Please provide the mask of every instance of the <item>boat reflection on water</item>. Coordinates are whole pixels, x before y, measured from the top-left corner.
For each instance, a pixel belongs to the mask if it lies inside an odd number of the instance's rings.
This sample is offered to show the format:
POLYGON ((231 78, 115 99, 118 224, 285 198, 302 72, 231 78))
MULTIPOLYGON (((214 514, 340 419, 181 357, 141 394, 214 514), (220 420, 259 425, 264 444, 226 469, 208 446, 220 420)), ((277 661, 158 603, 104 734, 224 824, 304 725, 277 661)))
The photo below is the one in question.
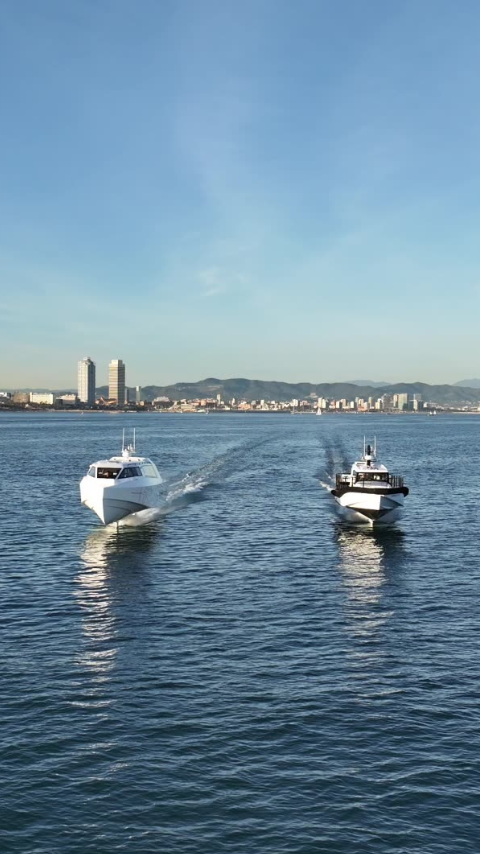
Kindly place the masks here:
POLYGON ((339 551, 339 567, 346 596, 345 606, 350 631, 359 638, 371 638, 378 634, 390 617, 392 612, 388 607, 388 597, 386 593, 389 583, 397 579, 406 558, 404 532, 398 528, 368 529, 338 524, 334 527, 339 551))
POLYGON ((403 565, 406 559, 403 531, 395 528, 363 529, 336 524, 336 536, 339 552, 339 568, 345 593, 344 606, 345 628, 347 639, 346 654, 350 669, 351 688, 359 702, 369 703, 390 700, 398 691, 389 678, 392 649, 389 643, 389 625, 395 616, 396 588, 401 581, 403 565))
POLYGON ((76 579, 74 595, 80 607, 84 642, 84 646, 76 662, 79 667, 86 669, 100 681, 107 679, 114 665, 119 649, 119 633, 125 634, 125 625, 144 603, 147 585, 145 556, 159 540, 159 524, 136 527, 119 527, 113 526, 95 529, 86 539, 81 554, 82 568, 76 579))
POLYGON ((118 528, 114 525, 98 528, 92 531, 85 541, 81 557, 83 564, 87 570, 104 570, 111 572, 118 569, 123 570, 142 566, 141 555, 152 548, 159 536, 159 526, 155 524, 144 525, 122 524, 118 528))

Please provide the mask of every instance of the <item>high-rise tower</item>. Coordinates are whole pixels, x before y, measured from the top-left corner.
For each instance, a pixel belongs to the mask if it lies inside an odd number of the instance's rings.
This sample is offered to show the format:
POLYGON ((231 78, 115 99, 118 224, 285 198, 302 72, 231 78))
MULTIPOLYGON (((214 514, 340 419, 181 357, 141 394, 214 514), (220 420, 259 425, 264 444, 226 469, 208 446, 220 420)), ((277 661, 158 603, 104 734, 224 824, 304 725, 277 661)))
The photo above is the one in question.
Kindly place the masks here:
POLYGON ((78 396, 80 401, 89 405, 95 405, 96 370, 95 363, 87 356, 78 363, 78 396))
POLYGON ((125 366, 122 360, 118 359, 119 360, 111 360, 109 364, 109 398, 116 400, 117 404, 123 406, 125 403, 125 366))

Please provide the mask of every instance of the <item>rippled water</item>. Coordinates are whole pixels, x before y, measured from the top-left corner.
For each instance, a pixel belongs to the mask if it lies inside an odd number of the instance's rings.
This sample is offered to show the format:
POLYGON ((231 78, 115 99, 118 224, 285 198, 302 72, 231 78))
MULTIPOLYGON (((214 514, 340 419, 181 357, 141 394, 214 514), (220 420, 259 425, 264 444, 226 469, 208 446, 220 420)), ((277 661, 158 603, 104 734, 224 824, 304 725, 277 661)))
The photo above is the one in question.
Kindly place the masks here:
POLYGON ((78 854, 194 854, 317 854, 472 852, 480 851, 479 800, 480 697, 479 620, 479 496, 480 420, 475 417, 302 416, 1 415, 0 544, 2 702, 0 852, 78 854), (106 529, 79 503, 78 482, 90 462, 118 451, 121 428, 136 425, 141 450, 154 458, 167 481, 161 519, 146 527, 106 529), (378 436, 380 456, 411 486, 404 519, 394 529, 372 532, 343 526, 320 482, 359 455, 365 430, 378 436))

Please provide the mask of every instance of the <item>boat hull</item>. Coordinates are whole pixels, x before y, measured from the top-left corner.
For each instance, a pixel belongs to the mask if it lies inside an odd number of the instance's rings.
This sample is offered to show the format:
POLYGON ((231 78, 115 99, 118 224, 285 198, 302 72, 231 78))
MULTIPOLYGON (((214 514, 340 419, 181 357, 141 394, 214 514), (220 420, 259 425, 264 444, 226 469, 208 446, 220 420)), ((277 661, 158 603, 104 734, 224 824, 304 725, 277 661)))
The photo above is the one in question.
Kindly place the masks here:
POLYGON ((369 493, 365 490, 347 490, 340 495, 335 495, 335 489, 333 494, 343 518, 353 523, 367 524, 372 527, 391 524, 397 521, 402 514, 404 503, 404 492, 393 492, 389 494, 375 494, 369 493))
POLYGON ((126 484, 113 482, 104 484, 93 478, 85 477, 80 484, 81 502, 96 514, 102 523, 106 525, 119 521, 133 514, 148 509, 158 507, 161 499, 160 484, 149 485, 141 484, 133 488, 126 484))

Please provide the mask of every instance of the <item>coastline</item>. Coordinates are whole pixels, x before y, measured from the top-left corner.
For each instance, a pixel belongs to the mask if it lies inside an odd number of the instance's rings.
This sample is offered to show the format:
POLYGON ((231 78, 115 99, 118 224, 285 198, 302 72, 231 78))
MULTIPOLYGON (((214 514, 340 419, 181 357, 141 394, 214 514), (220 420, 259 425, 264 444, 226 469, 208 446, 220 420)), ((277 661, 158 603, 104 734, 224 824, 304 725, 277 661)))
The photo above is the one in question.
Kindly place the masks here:
MULTIPOLYGON (((207 412, 199 412, 193 409, 78 409, 70 408, 66 409, 47 407, 35 407, 9 406, 0 408, 0 417, 3 413, 46 414, 79 415, 117 415, 148 414, 163 415, 167 414, 182 415, 194 415, 203 416, 208 414, 217 416, 240 415, 264 416, 268 415, 283 416, 308 416, 317 415, 317 410, 299 411, 286 410, 230 409, 212 409, 207 412)), ((341 415, 358 416, 380 415, 384 416, 431 417, 431 413, 427 411, 416 411, 380 410, 369 410, 361 411, 344 409, 335 411, 322 410, 322 417, 333 417, 341 415)), ((480 410, 438 409, 435 417, 445 415, 480 415, 480 410)))

